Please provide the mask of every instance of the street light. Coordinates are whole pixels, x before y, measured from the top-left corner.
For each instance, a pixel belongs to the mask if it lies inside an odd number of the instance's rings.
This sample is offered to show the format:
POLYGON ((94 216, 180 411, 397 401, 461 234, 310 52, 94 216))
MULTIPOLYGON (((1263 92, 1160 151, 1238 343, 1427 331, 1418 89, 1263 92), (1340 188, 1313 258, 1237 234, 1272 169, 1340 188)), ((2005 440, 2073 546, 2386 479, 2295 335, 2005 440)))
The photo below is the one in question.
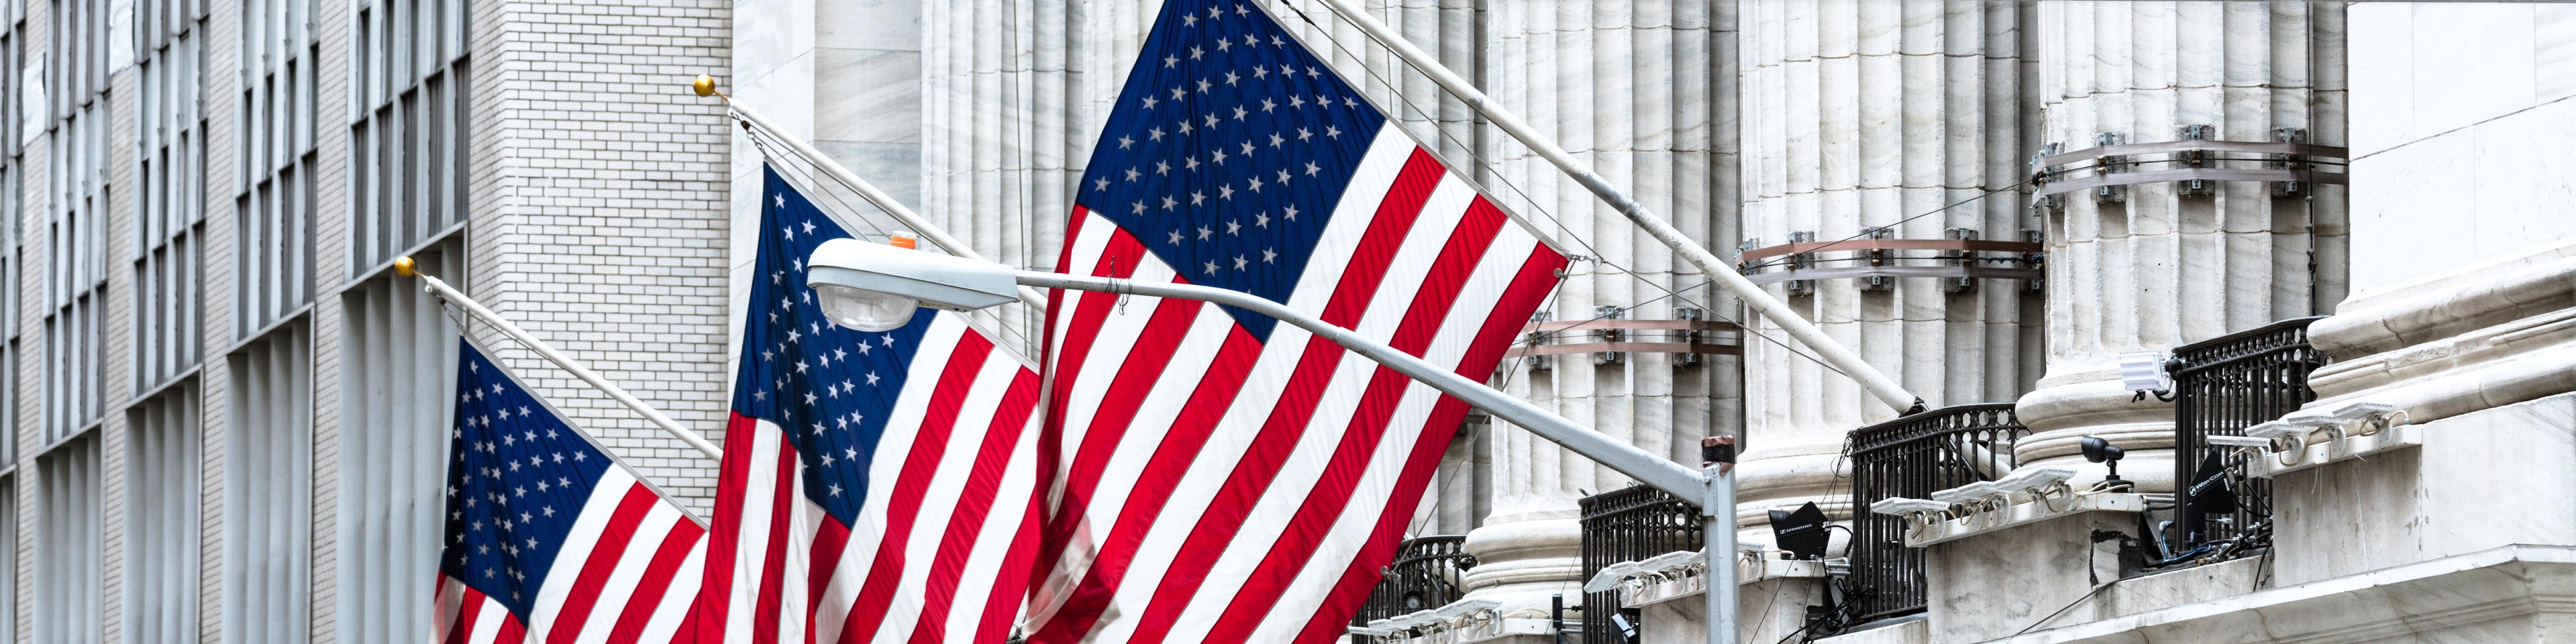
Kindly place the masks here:
POLYGON ((896 306, 911 303, 944 310, 971 311, 1016 300, 1016 287, 1054 288, 1202 301, 1244 309, 1292 324, 1642 482, 1680 498, 1697 500, 1703 520, 1708 643, 1733 644, 1736 596, 1734 488, 1724 463, 1695 470, 1596 431, 1466 377, 1284 305, 1240 291, 1181 283, 1147 282, 1023 270, 987 261, 943 255, 848 239, 823 242, 808 261, 808 282, 822 299, 821 306, 834 323, 863 329, 901 326, 913 310, 896 306))

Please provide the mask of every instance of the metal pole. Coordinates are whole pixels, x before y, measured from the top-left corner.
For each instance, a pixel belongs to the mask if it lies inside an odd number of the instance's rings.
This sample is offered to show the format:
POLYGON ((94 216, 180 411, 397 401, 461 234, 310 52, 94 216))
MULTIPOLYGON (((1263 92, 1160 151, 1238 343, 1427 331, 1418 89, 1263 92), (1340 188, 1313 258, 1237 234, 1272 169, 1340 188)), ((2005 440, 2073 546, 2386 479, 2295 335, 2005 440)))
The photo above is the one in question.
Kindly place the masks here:
POLYGON ((1701 469, 1702 474, 1709 482, 1707 496, 1701 505, 1704 532, 1705 560, 1704 620, 1707 625, 1707 643, 1712 644, 1736 644, 1738 635, 1738 571, 1736 563, 1737 524, 1734 482, 1730 465, 1722 464, 1701 469))
POLYGON ((1015 276, 1020 285, 1201 301, 1237 307, 1287 322, 1406 375, 1633 478, 1684 499, 1711 499, 1710 479, 1701 472, 1579 424, 1454 372, 1284 305, 1241 291, 1180 283, 1144 282, 1016 269, 1015 276))
POLYGON ((620 404, 642 415, 656 426, 712 459, 722 461, 722 451, 703 437, 681 425, 620 387, 534 337, 526 331, 435 277, 419 273, 413 260, 407 256, 397 259, 394 267, 398 275, 419 277, 422 281, 424 292, 454 305, 474 317, 490 324, 505 335, 536 352, 539 356, 571 373, 578 378, 607 394, 620 404))
MULTIPOLYGON (((887 213, 903 225, 952 255, 986 261, 992 261, 973 250, 970 246, 948 234, 943 228, 923 218, 911 209, 829 157, 802 139, 791 135, 761 114, 715 89, 713 79, 702 74, 694 83, 693 90, 700 96, 713 96, 725 100, 734 114, 754 126, 773 134, 792 151, 838 181, 853 188, 859 196, 887 213)), ((1019 294, 1022 303, 1042 310, 1046 305, 1046 298, 1035 289, 1022 287, 1019 294)))
POLYGON ((1925 407, 1925 401, 1861 358, 1856 352, 1826 336, 1820 329, 1737 272, 1731 265, 1687 237, 1658 215, 1620 191, 1506 109, 1494 103, 1479 90, 1395 32, 1346 0, 1317 0, 1451 92, 1506 133, 1519 140, 1720 284, 1840 371, 1860 382, 1864 389, 1902 414, 1925 407))

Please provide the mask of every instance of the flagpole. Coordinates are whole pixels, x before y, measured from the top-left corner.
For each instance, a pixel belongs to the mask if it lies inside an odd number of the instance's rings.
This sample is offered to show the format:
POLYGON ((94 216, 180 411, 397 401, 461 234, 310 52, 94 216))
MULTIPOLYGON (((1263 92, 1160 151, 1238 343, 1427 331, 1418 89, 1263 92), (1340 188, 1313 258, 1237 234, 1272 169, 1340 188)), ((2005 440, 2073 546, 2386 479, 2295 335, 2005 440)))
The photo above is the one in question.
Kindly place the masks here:
POLYGON ((395 260, 394 269, 399 276, 416 277, 422 280, 424 292, 456 306, 468 314, 491 325, 508 337, 533 350, 540 356, 608 395, 622 405, 642 415, 659 428, 712 459, 722 461, 723 454, 720 448, 634 396, 622 388, 536 338, 520 327, 458 291, 439 278, 418 272, 414 259, 407 256, 395 260))
MULTIPOLYGON (((716 89, 711 75, 699 75, 693 83, 692 90, 701 97, 713 96, 725 101, 733 113, 753 126, 769 132, 790 149, 836 180, 852 188, 860 197, 893 217, 900 223, 950 254, 982 261, 991 261, 894 198, 829 157, 799 137, 792 136, 763 115, 716 89)), ((1021 287, 1018 293, 1021 303, 1043 310, 1048 300, 1035 288, 1021 287)))
POLYGON ((1869 393, 1904 414, 1923 408, 1926 403, 1844 345, 1825 335, 1822 330, 1736 271, 1729 264, 1673 227, 1670 223, 1611 184, 1526 123, 1388 27, 1345 0, 1317 0, 1430 77, 1436 83, 1460 97, 1463 102, 1575 180, 1727 289, 1846 375, 1858 381, 1869 393))

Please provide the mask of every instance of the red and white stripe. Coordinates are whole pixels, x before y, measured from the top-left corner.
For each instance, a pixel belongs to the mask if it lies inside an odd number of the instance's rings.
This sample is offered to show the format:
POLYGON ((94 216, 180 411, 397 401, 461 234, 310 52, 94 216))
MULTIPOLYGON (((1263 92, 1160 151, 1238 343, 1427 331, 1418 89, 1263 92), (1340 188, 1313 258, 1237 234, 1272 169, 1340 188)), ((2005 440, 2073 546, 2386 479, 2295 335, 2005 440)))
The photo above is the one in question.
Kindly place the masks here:
POLYGON ((500 603, 444 574, 438 578, 436 641, 445 644, 671 642, 692 630, 686 625, 699 590, 705 558, 705 529, 620 466, 609 467, 579 510, 571 535, 597 535, 594 539, 569 541, 558 552, 524 622, 500 603))
MULTIPOLYGON (((1286 324, 1258 343, 1212 304, 1129 296, 1062 292, 1049 314, 1050 377, 1058 400, 1045 424, 1057 476, 1046 499, 1053 511, 1040 555, 1047 578, 1035 603, 1033 643, 1331 641, 1376 581, 1466 408, 1431 388, 1286 324)), ((1484 379, 1555 282, 1564 258, 1498 210, 1394 127, 1380 129, 1286 304, 1471 377, 1484 379)), ((1153 280, 1183 280, 1109 220, 1078 209, 1061 271, 1153 280)))
POLYGON ((942 312, 924 337, 869 468, 868 494, 855 525, 841 525, 805 494, 796 447, 773 422, 734 414, 721 477, 742 481, 746 494, 719 496, 712 541, 720 556, 709 564, 699 626, 709 643, 825 642, 933 643, 999 641, 1009 635, 1019 611, 1038 528, 1033 497, 1037 482, 1035 415, 1039 388, 1036 372, 956 315, 942 312))

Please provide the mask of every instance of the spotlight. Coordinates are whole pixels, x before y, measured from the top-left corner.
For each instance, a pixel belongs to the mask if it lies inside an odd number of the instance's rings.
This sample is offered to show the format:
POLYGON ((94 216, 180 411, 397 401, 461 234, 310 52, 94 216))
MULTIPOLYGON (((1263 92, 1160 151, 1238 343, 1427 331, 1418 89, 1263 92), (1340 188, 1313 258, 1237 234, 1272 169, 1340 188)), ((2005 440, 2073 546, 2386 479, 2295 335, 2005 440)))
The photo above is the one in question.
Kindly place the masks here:
POLYGON ((2105 463, 2109 468, 2109 473, 2103 483, 2107 484, 2130 484, 2118 475, 2117 463, 2124 455, 2124 450, 2111 444, 2105 439, 2095 436, 2085 436, 2078 439, 2082 454, 2087 461, 2097 463, 2105 463))
POLYGON ((1769 510, 1769 520, 1775 535, 1775 542, 1781 549, 1790 553, 1796 559, 1822 559, 1828 545, 1827 518, 1815 503, 1809 502, 1794 511, 1769 510))
POLYGON ((2165 354, 2159 351, 2125 353, 2120 356, 2119 365, 2124 386, 2131 391, 2154 392, 2165 392, 2171 389, 2172 381, 2165 367, 2167 362, 2165 354))

